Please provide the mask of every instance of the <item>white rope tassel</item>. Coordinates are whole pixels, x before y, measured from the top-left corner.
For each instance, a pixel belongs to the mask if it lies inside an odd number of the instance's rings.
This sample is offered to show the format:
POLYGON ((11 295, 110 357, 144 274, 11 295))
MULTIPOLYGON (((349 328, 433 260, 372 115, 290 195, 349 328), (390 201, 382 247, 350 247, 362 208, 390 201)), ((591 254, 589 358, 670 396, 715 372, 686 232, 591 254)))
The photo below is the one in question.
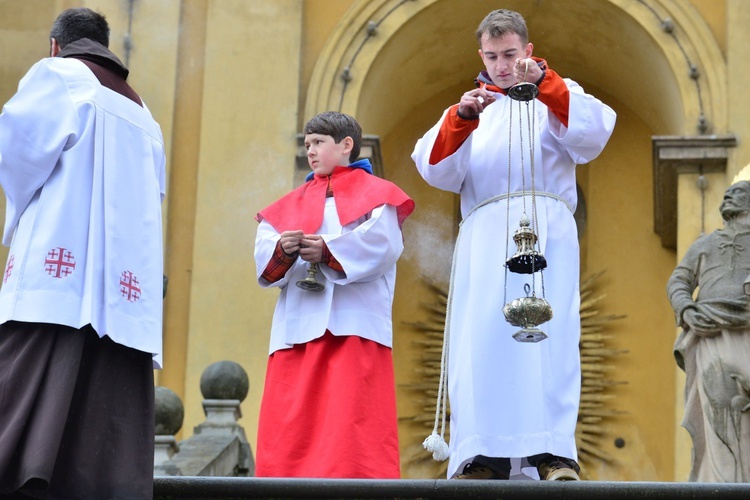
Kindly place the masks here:
POLYGON ((437 461, 445 461, 449 456, 449 447, 444 437, 445 433, 447 388, 446 364, 448 351, 448 342, 449 336, 447 331, 448 327, 448 322, 446 317, 446 326, 444 332, 444 337, 441 361, 440 379, 436 404, 435 420, 432 434, 424 440, 423 446, 427 451, 432 452, 433 459, 437 461), (441 426, 440 430, 440 434, 437 433, 439 421, 441 426))
POLYGON ((433 433, 424 440, 423 445, 426 450, 432 452, 433 459, 437 461, 445 461, 449 456, 449 448, 443 436, 433 433))
POLYGON ((456 256, 461 234, 461 226, 460 224, 452 260, 448 295, 440 371, 440 378, 436 405, 435 420, 432 434, 425 439, 422 446, 428 451, 432 452, 433 459, 437 461, 445 461, 450 455, 448 443, 444 439, 447 408, 447 366, 449 353, 450 325, 452 306, 452 300, 454 287, 453 283, 455 268, 456 256), (438 426, 440 423, 440 432, 438 435, 438 426))

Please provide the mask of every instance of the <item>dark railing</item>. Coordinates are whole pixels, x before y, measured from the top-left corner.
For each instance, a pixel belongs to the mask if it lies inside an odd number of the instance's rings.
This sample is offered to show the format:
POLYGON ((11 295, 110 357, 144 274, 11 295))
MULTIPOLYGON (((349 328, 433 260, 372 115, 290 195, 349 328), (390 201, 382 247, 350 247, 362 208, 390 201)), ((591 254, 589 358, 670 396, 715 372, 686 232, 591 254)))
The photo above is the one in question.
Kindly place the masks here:
POLYGON ((703 483, 611 482, 590 481, 572 482, 446 480, 363 480, 341 479, 290 479, 223 477, 156 477, 154 485, 154 499, 238 499, 245 498, 286 499, 312 498, 324 499, 438 499, 569 500, 599 499, 612 500, 657 499, 664 500, 729 500, 750 499, 750 484, 703 483))

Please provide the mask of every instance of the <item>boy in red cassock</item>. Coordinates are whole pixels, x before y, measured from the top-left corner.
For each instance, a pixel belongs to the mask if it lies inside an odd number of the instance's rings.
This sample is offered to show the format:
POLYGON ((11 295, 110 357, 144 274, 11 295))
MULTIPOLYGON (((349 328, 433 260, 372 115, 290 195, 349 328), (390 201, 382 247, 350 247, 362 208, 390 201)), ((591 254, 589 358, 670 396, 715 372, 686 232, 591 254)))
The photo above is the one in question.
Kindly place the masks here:
POLYGON ((397 261, 404 248, 401 227, 415 204, 398 186, 373 175, 369 160, 357 160, 361 144, 361 126, 350 116, 336 112, 325 112, 308 121, 304 130, 308 161, 312 170, 306 183, 259 212, 255 252, 258 282, 263 287, 281 288, 273 320, 268 364, 258 430, 256 475, 275 477, 398 478, 400 474, 392 351, 392 310, 397 261), (295 284, 307 277, 310 265, 318 266, 315 279, 325 287, 318 292, 301 288, 295 284))

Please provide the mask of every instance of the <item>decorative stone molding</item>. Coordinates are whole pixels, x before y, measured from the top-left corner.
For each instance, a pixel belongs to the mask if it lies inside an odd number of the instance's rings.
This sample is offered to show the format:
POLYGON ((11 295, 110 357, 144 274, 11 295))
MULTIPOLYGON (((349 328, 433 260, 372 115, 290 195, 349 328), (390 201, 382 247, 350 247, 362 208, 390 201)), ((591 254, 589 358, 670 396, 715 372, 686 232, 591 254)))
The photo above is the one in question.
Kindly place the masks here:
POLYGON ((652 136, 652 143, 654 198, 654 230, 661 238, 662 246, 676 250, 677 242, 677 179, 680 174, 698 173, 702 174, 726 172, 728 148, 737 146, 737 138, 731 134, 723 135, 677 136, 652 136))

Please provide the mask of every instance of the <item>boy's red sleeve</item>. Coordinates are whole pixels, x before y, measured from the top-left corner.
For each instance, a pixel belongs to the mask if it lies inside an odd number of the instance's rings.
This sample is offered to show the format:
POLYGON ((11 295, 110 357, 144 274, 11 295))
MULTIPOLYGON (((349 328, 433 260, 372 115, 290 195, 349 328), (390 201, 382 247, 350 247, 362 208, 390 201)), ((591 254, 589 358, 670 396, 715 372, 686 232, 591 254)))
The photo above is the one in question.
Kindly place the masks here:
POLYGON ((429 164, 434 165, 456 152, 473 131, 479 126, 479 117, 467 119, 458 116, 458 110, 459 104, 454 104, 448 111, 442 123, 430 155, 429 164))
POLYGON ((276 282, 282 279, 295 261, 297 257, 296 255, 292 256, 287 255, 282 249, 279 241, 276 246, 269 262, 261 275, 263 279, 270 283, 276 282))

